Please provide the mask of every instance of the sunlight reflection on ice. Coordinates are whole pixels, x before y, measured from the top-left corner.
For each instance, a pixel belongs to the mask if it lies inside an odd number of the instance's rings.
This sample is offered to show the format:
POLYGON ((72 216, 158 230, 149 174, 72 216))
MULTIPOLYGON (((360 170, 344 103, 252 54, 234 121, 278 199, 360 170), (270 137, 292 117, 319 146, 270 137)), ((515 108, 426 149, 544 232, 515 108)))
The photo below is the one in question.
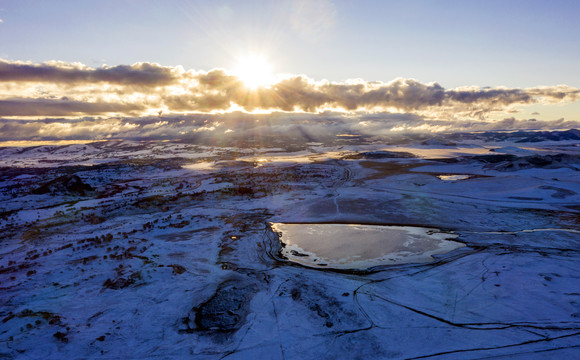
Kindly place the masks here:
POLYGON ((452 181, 469 179, 470 177, 470 175, 464 175, 458 174, 456 175, 438 175, 438 178, 444 181, 452 181))

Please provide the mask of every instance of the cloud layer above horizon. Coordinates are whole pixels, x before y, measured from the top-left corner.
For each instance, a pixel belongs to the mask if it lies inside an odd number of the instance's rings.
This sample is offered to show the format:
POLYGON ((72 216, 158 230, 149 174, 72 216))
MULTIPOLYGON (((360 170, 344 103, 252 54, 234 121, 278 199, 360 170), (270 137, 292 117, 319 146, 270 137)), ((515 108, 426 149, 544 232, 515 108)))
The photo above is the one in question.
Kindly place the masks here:
MULTIPOLYGON (((239 112, 283 112, 286 119, 326 119, 324 113, 361 129, 380 118, 383 124, 393 123, 392 129, 422 129, 426 131, 447 131, 452 129, 473 128, 474 124, 480 124, 479 128, 488 129, 490 114, 501 112, 508 113, 513 107, 538 104, 564 104, 580 101, 580 89, 562 85, 527 88, 483 88, 472 86, 450 89, 446 89, 437 83, 423 83, 413 79, 396 79, 387 83, 376 81, 351 80, 342 82, 316 81, 303 75, 287 75, 269 86, 251 90, 235 76, 222 69, 196 71, 150 63, 141 63, 93 68, 81 64, 55 61, 40 63, 0 60, 0 118, 4 118, 0 124, 0 139, 51 137, 87 136, 86 131, 97 137, 124 136, 117 132, 137 131, 151 133, 154 123, 175 135, 217 128, 222 118, 232 118, 226 113, 237 114, 239 119, 252 117, 239 112), (193 127, 180 128, 179 121, 190 122, 193 127), (206 123, 198 124, 202 117, 206 123), (60 120, 48 119, 60 116, 60 120)), ((544 127, 562 126, 563 120, 558 124, 543 124, 544 127)), ((235 131, 232 125, 223 130, 235 131)), ((522 126, 523 120, 512 120, 522 126)), ((568 121, 569 126, 577 123, 568 121)))

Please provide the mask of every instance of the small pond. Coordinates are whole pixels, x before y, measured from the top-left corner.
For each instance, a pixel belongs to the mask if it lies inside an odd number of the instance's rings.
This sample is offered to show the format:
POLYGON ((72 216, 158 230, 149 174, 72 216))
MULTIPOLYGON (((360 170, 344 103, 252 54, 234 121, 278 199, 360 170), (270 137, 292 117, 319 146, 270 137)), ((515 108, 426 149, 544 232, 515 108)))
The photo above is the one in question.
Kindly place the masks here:
POLYGON ((305 224, 271 223, 272 230, 280 235, 281 255, 289 261, 316 268, 350 269, 363 270, 382 265, 393 265, 411 263, 426 263, 434 261, 433 255, 440 255, 465 246, 462 242, 453 241, 458 235, 441 231, 435 228, 430 228, 410 226, 394 226, 343 224, 305 224))
POLYGON ((440 180, 447 181, 452 181, 465 180, 470 178, 473 176, 469 175, 456 174, 454 175, 438 175, 438 177, 440 180))

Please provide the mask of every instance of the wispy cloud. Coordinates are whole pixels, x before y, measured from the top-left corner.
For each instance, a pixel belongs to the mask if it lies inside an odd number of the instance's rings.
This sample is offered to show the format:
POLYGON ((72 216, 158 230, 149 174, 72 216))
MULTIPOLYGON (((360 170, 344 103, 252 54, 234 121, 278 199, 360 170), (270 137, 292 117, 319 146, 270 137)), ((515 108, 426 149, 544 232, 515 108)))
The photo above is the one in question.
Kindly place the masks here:
POLYGON ((328 0, 293 0, 289 15, 293 30, 304 38, 310 40, 316 40, 325 36, 328 31, 334 27, 337 19, 337 11, 332 1, 328 0))
POLYGON ((141 114, 201 112, 230 111, 234 109, 249 111, 299 111, 316 113, 327 110, 358 111, 388 111, 414 113, 424 116, 445 117, 452 114, 481 119, 491 112, 505 110, 514 105, 541 103, 560 103, 576 101, 580 96, 580 89, 563 85, 522 89, 465 87, 447 90, 438 83, 422 83, 413 79, 396 79, 388 83, 357 80, 342 82, 315 81, 303 75, 289 76, 270 86, 251 90, 241 80, 222 69, 215 69, 207 72, 188 70, 151 63, 138 63, 131 65, 107 66, 93 68, 80 64, 55 61, 37 64, 23 62, 0 60, 0 116, 71 116, 105 114, 134 115, 138 110, 141 114))

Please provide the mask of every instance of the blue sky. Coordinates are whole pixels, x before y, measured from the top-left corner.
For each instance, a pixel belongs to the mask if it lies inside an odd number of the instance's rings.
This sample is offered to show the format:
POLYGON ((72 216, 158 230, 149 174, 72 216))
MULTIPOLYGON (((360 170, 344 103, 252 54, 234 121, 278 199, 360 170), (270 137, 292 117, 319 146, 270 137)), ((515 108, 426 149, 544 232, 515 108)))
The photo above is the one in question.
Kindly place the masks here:
POLYGON ((477 1, 303 1, 295 0, 273 1, 148 1, 144 0, 56 1, 25 0, 21 1, 0 1, 0 58, 15 60, 81 62, 90 66, 129 64, 140 61, 156 62, 166 65, 181 65, 188 69, 208 70, 217 67, 231 68, 239 56, 258 51, 268 58, 277 72, 307 75, 316 80, 342 81, 349 78, 388 81, 398 77, 413 78, 423 82, 436 81, 448 88, 467 85, 522 87, 562 84, 580 87, 580 22, 576 19, 580 11, 580 1, 570 0, 543 1, 529 0, 477 1))

